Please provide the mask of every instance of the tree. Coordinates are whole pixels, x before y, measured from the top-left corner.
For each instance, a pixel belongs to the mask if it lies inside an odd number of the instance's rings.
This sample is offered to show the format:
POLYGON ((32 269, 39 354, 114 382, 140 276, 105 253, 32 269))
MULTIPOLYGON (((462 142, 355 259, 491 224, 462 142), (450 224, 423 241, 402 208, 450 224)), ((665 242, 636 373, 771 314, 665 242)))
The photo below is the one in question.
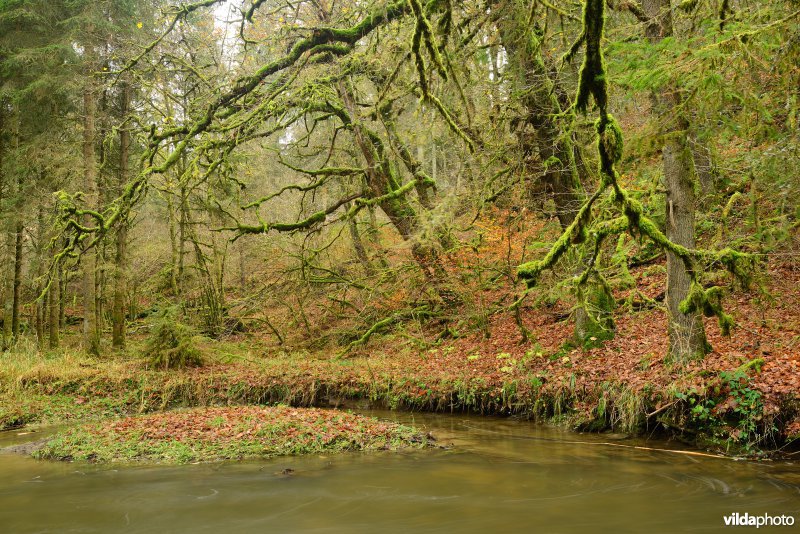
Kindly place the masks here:
MULTIPOLYGON (((20 332, 20 310, 23 298, 24 232, 29 223, 40 226, 36 234, 41 235, 43 220, 37 215, 43 211, 50 212, 50 193, 57 189, 69 172, 73 161, 68 148, 72 139, 65 115, 73 109, 73 78, 76 55, 70 43, 64 43, 64 31, 59 25, 67 16, 68 11, 63 3, 26 0, 0 4, 0 124, 0 150, 3 154, 2 175, 4 191, 3 214, 11 231, 7 244, 9 262, 6 276, 7 282, 4 345, 8 346, 20 332)), ((34 266, 31 278, 36 278, 46 259, 40 242, 28 265, 34 266)))
MULTIPOLYGON (((575 156, 577 149, 572 142, 572 132, 565 130, 561 123, 567 117, 558 98, 556 71, 546 65, 542 50, 546 45, 546 35, 534 14, 534 8, 522 1, 513 1, 500 6, 496 16, 502 43, 506 51, 514 89, 510 104, 520 103, 524 112, 515 128, 524 164, 524 173, 531 183, 529 187, 532 192, 543 190, 554 200, 556 217, 563 232, 573 221, 586 197, 579 175, 575 156), (541 173, 532 163, 534 153, 538 155, 537 166, 542 167, 541 173)), ((593 339, 606 339, 613 334, 612 308, 604 285, 591 283, 587 290, 579 292, 579 301, 575 314, 575 339, 582 345, 593 339)), ((579 272, 587 266, 578 263, 577 268, 579 272)))
MULTIPOLYGON (((122 221, 117 228, 115 243, 113 304, 112 315, 112 345, 116 348, 124 348, 126 332, 126 308, 128 256, 128 221, 122 221)), ((117 188, 117 195, 121 194, 130 177, 129 171, 131 138, 129 125, 122 122, 119 133, 119 166, 117 188)), ((120 112, 123 117, 127 116, 130 110, 131 90, 129 83, 123 83, 120 93, 120 112)))
MULTIPOLYGON (((646 236, 666 252, 675 256, 681 264, 680 270, 673 262, 670 274, 674 278, 667 289, 673 288, 673 299, 679 295, 674 288, 683 288, 681 275, 688 276, 688 289, 683 299, 677 302, 678 311, 690 318, 700 313, 718 317, 723 334, 728 334, 733 322, 731 317, 724 313, 721 304, 721 287, 715 286, 705 290, 698 280, 699 263, 721 264, 742 281, 747 281, 755 268, 755 259, 752 255, 740 253, 728 248, 719 251, 697 250, 672 241, 644 212, 644 207, 621 186, 616 166, 621 161, 623 150, 622 131, 614 118, 608 111, 608 83, 601 46, 605 21, 604 13, 605 7, 603 0, 588 0, 584 7, 584 29, 577 45, 585 45, 585 54, 580 74, 579 86, 574 105, 576 111, 586 113, 592 98, 600 113, 596 123, 601 181, 595 193, 584 203, 573 221, 543 259, 521 265, 517 271, 530 287, 534 286, 543 270, 551 268, 570 248, 571 244, 584 242, 589 237, 594 247, 594 252, 585 271, 576 281, 579 287, 587 281, 593 270, 603 242, 607 237, 626 230, 633 235, 646 236), (611 220, 597 220, 592 217, 592 209, 608 188, 612 190, 612 202, 622 212, 622 216, 611 220)), ((671 146, 666 152, 665 173, 671 173, 669 180, 691 180, 691 173, 684 175, 686 161, 690 156, 685 144, 685 132, 678 132, 684 138, 683 153, 673 152, 681 146, 671 146)), ((680 338, 669 345, 672 358, 682 363, 688 349, 682 342, 688 338, 680 338)), ((670 232, 673 237, 685 238, 687 222, 682 218, 680 226, 675 219, 669 222, 681 233, 670 232)), ((673 203, 681 203, 682 209, 693 208, 693 196, 689 197, 692 202, 687 205, 685 189, 676 191, 684 197, 673 198, 673 203)), ((686 188, 686 183, 670 184, 677 188, 686 188)), ((678 333, 684 337, 692 332, 683 330, 678 333)), ((673 323, 675 317, 670 317, 669 322, 673 323)), ((692 224, 692 244, 694 239, 692 224)))
MULTIPOLYGON (((695 249, 695 229, 694 222, 696 205, 693 161, 688 142, 689 123, 681 109, 681 97, 678 87, 667 86, 653 96, 654 110, 663 126, 663 170, 666 189, 666 237, 674 243, 690 249, 695 249)), ((681 309, 681 303, 688 297, 693 277, 686 271, 687 267, 678 255, 667 249, 667 283, 666 298, 668 313, 669 354, 674 361, 683 362, 703 356, 708 349, 700 310, 685 311, 681 309)), ((653 44, 673 35, 672 7, 669 0, 643 0, 643 11, 648 20, 645 31, 647 37, 653 44)))

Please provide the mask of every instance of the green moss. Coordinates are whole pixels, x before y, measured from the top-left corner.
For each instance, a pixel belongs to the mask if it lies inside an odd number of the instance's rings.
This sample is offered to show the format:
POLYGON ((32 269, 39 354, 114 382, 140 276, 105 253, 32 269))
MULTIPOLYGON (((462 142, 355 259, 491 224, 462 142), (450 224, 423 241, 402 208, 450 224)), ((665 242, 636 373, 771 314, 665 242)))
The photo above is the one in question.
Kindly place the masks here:
POLYGON ((586 51, 583 64, 580 71, 579 84, 575 105, 577 111, 585 113, 588 107, 589 97, 592 96, 604 116, 607 105, 607 84, 601 48, 601 42, 604 24, 604 0, 587 0, 584 5, 583 18, 583 29, 586 51))
POLYGON ((174 310, 168 308, 162 315, 155 324, 143 352, 153 365, 164 369, 173 368, 179 368, 202 365, 202 355, 195 345, 196 332, 190 327, 179 321, 178 313, 174 310))
POLYGON ((734 324, 733 318, 729 315, 725 313, 722 307, 722 288, 718 286, 714 286, 705 291, 698 282, 692 282, 688 295, 679 305, 680 311, 685 314, 691 314, 697 312, 701 312, 707 317, 717 316, 722 335, 730 336, 730 331, 734 324))
POLYGON ((748 287, 756 270, 756 256, 752 254, 742 253, 729 248, 726 248, 713 255, 713 258, 723 264, 727 270, 733 274, 745 287, 748 287))
POLYGON ((598 133, 598 144, 601 160, 601 170, 605 173, 611 173, 613 167, 621 160, 623 153, 624 142, 621 128, 616 120, 610 113, 605 116, 597 120, 596 128, 598 133))

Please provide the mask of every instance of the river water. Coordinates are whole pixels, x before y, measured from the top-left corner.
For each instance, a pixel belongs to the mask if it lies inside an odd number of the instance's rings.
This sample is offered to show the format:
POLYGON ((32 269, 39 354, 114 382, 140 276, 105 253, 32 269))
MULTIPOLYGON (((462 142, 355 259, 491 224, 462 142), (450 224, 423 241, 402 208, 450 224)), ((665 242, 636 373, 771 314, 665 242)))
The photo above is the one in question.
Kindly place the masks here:
MULTIPOLYGON (((120 467, 38 461, 17 455, 0 454, 0 532, 240 533, 317 532, 321 533, 402 532, 481 533, 520 532, 585 533, 654 533, 731 531, 722 518, 733 513, 792 515, 797 522, 794 527, 760 528, 759 532, 791 532, 800 530, 800 464, 795 462, 748 462, 632 447, 679 448, 678 444, 578 433, 511 419, 369 411, 373 415, 416 425, 432 433, 450 449, 283 458, 266 461, 161 467, 147 466, 120 467)), ((31 439, 19 431, 0 433, 0 448, 31 439)), ((740 526, 733 531, 751 530, 740 526)))

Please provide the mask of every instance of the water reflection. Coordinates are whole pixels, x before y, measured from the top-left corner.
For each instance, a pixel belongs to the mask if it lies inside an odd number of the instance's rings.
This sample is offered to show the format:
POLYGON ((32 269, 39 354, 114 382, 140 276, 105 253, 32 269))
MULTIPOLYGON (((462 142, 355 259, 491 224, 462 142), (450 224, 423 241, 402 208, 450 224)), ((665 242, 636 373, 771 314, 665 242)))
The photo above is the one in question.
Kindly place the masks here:
MULTIPOLYGON (((789 462, 755 463, 612 446, 615 442, 630 446, 675 447, 672 443, 617 440, 607 446, 608 437, 572 433, 515 420, 380 412, 379 416, 424 427, 453 449, 288 458, 259 462, 159 467, 120 468, 40 462, 16 456, 0 455, 0 524, 4 532, 482 532, 514 531, 563 533, 586 532, 722 532, 724 516, 734 512, 789 514, 800 520, 800 467, 789 462)), ((0 435, 0 447, 20 442, 25 437, 7 433, 0 435)))

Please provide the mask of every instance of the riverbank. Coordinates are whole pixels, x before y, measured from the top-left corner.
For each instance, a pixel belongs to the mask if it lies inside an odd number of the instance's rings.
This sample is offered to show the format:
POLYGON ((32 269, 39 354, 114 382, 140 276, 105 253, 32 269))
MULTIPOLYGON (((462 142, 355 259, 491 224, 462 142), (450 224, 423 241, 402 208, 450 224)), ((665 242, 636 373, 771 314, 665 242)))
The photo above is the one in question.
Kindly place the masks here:
POLYGON ((796 438, 796 397, 793 393, 769 397, 785 403, 772 405, 758 389, 756 380, 769 369, 767 362, 741 366, 730 371, 713 371, 717 359, 710 359, 690 375, 649 368, 634 371, 633 376, 659 378, 636 390, 633 382, 595 380, 567 355, 554 358, 534 355, 519 360, 511 354, 458 354, 445 348, 401 356, 381 354, 347 359, 319 358, 305 354, 279 355, 252 361, 212 362, 203 367, 176 371, 149 370, 142 359, 103 361, 77 356, 56 355, 28 367, 12 377, 4 365, 0 426, 6 429, 36 422, 102 421, 132 414, 161 412, 181 407, 283 404, 303 407, 344 405, 353 401, 396 409, 455 412, 460 411, 500 415, 516 414, 536 419, 561 422, 580 429, 600 431, 607 429, 632 433, 668 431, 692 443, 736 454, 778 449, 796 438))
MULTIPOLYGON (((618 315, 616 337, 594 347, 578 348, 570 344, 571 325, 559 310, 532 306, 523 310, 529 341, 522 344, 518 326, 510 312, 490 315, 484 329, 447 338, 411 336, 399 328, 379 334, 346 355, 334 350, 287 352, 263 336, 244 334, 221 341, 203 341, 204 366, 179 370, 154 370, 140 354, 144 339, 132 339, 128 352, 97 359, 83 355, 78 348, 42 354, 24 348, 0 355, 0 429, 20 427, 30 423, 99 420, 184 407, 283 404, 300 407, 345 405, 354 402, 397 409, 521 416, 593 431, 613 430, 633 434, 670 433, 693 445, 733 454, 766 454, 798 448, 800 433, 800 361, 798 345, 800 338, 800 272, 785 268, 771 274, 771 301, 760 292, 739 293, 728 299, 728 310, 738 322, 730 338, 722 337, 714 321, 705 324, 714 351, 703 360, 679 368, 665 361, 664 311, 658 307, 618 315)), ((639 278, 638 293, 653 298, 663 282, 657 273, 639 278)))

